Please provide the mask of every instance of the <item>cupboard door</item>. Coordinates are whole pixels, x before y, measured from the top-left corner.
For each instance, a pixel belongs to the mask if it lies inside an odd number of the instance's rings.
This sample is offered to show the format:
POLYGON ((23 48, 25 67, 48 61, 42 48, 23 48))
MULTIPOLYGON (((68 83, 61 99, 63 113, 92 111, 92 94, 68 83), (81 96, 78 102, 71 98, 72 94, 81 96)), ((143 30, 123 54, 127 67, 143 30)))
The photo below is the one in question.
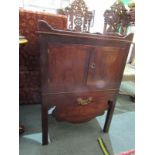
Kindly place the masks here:
POLYGON ((126 60, 128 52, 123 49, 124 48, 112 47, 96 47, 90 54, 90 61, 89 65, 88 76, 87 85, 96 89, 117 89, 119 86, 122 76, 123 72, 123 68, 126 62, 126 60))
POLYGON ((80 90, 83 85, 86 85, 87 75, 88 65, 89 57, 89 53, 90 47, 81 45, 73 45, 57 44, 53 44, 48 47, 48 92, 58 92, 78 90, 79 89, 80 90))

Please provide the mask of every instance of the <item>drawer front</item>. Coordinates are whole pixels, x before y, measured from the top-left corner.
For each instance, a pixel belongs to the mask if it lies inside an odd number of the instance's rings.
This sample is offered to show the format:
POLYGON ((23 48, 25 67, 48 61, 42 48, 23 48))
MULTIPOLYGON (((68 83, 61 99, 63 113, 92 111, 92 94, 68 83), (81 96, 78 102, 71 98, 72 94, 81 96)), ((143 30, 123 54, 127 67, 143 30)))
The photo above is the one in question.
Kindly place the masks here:
POLYGON ((92 92, 90 93, 78 93, 55 95, 50 95, 48 96, 48 100, 53 102, 52 105, 56 106, 55 110, 53 112, 53 116, 59 121, 65 121, 75 123, 80 123, 88 121, 95 117, 104 113, 104 111, 108 109, 108 102, 109 100, 113 100, 113 95, 109 93, 97 92, 92 92))

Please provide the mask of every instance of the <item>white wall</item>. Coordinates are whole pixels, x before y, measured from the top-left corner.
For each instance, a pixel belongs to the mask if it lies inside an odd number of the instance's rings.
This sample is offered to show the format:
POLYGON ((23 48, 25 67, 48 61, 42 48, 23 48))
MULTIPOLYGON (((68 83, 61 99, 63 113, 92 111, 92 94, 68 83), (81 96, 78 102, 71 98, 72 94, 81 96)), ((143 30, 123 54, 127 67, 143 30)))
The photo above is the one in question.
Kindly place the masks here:
POLYGON ((85 0, 86 4, 87 5, 89 10, 95 10, 94 26, 90 28, 92 29, 89 31, 94 32, 98 32, 103 33, 104 19, 103 14, 105 10, 110 8, 110 6, 117 0, 85 0))
MULTIPOLYGON (((103 15, 103 14, 105 10, 110 8, 110 6, 117 0, 84 0, 87 6, 89 11, 91 11, 95 10, 95 14, 94 23, 93 27, 90 28, 90 30, 93 34, 93 32, 98 32, 103 33, 104 20, 103 15)), ((70 4, 71 3, 75 0, 70 0, 70 4)))

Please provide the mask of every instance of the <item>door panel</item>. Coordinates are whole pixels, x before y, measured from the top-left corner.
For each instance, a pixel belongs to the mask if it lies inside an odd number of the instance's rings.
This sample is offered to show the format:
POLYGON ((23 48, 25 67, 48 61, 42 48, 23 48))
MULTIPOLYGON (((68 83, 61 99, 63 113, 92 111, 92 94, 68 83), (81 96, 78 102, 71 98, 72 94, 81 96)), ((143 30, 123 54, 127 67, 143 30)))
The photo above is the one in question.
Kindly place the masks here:
POLYGON ((58 91, 71 91, 76 89, 80 89, 81 87, 82 86, 86 84, 87 77, 88 63, 89 59, 90 47, 81 45, 67 45, 59 44, 49 45, 48 57, 48 61, 49 67, 48 71, 49 78, 48 80, 49 84, 48 84, 50 93, 53 90, 57 92, 58 91))
POLYGON ((124 49, 115 47, 97 47, 91 52, 90 61, 88 75, 87 85, 95 88, 98 89, 114 88, 114 89, 119 87, 119 84, 121 80, 123 72, 122 68, 126 62, 127 53, 124 49))

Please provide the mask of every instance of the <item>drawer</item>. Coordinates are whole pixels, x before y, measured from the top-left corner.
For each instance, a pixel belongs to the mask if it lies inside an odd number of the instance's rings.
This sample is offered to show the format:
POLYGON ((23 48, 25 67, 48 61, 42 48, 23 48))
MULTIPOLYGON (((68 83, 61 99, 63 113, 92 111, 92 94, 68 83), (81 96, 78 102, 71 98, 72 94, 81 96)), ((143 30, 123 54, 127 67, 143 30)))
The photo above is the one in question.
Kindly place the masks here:
POLYGON ((48 101, 53 103, 51 104, 55 106, 57 106, 56 107, 52 114, 58 121, 65 121, 75 123, 80 123, 88 121, 97 116, 100 115, 104 114, 105 110, 109 109, 108 108, 108 101, 113 99, 113 95, 109 93, 99 92, 91 92, 87 93, 75 93, 67 94, 49 95, 48 97, 48 101))

